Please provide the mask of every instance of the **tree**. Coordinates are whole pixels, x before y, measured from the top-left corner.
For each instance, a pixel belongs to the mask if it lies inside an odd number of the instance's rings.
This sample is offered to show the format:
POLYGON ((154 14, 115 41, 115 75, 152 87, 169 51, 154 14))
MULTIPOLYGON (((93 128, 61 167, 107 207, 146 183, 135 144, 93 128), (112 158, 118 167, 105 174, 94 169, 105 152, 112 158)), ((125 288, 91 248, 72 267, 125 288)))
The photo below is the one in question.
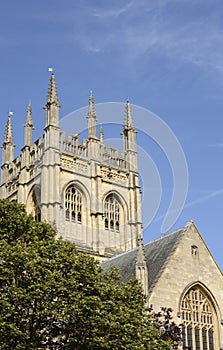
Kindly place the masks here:
POLYGON ((87 349, 143 349, 164 350, 172 349, 173 344, 178 342, 170 336, 164 338, 161 331, 160 320, 144 310, 145 298, 142 293, 141 287, 136 280, 131 280, 126 284, 120 283, 120 277, 116 268, 106 273, 102 270, 99 264, 94 258, 77 252, 74 244, 55 238, 56 232, 51 226, 45 223, 37 223, 32 216, 27 215, 23 206, 6 200, 0 200, 0 348, 5 350, 10 349, 87 349))

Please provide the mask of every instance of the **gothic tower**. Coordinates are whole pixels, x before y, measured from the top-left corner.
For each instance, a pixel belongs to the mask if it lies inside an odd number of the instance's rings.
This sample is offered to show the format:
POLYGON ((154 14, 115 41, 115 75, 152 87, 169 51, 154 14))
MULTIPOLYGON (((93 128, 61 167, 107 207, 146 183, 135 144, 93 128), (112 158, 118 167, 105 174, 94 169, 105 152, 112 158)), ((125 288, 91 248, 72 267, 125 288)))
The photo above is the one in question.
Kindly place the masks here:
POLYGON ((103 259, 107 258, 136 247, 142 236, 141 201, 137 162, 136 135, 129 101, 127 100, 122 133, 123 143, 123 149, 120 155, 117 149, 106 145, 102 126, 97 136, 97 119, 93 94, 90 94, 87 121, 87 138, 81 139, 80 135, 70 134, 66 137, 59 124, 59 110, 61 106, 58 99, 54 73, 51 74, 45 106, 45 127, 43 131, 43 136, 33 143, 32 138, 33 128, 32 109, 29 103, 26 117, 24 137, 24 145, 19 156, 14 159, 14 145, 12 134, 11 118, 9 116, 2 148, 2 169, 1 198, 8 198, 25 204, 27 212, 35 216, 36 220, 44 220, 56 226, 58 236, 75 243, 78 249, 103 259))

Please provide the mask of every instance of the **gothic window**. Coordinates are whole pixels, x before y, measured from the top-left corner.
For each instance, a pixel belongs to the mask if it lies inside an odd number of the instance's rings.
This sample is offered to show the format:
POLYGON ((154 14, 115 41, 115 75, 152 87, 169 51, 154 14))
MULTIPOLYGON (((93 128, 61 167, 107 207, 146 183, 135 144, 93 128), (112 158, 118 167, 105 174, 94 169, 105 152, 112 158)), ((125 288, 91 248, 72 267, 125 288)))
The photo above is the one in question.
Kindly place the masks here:
POLYGON ((119 232, 120 228, 120 206, 119 202, 116 197, 112 194, 108 196, 107 196, 104 202, 104 227, 109 230, 119 232))
POLYGON ((81 223, 82 219, 82 196, 78 189, 74 186, 72 185, 67 188, 65 192, 65 217, 66 221, 75 222, 81 223))
POLYGON ((184 349, 203 350, 214 350, 215 343, 216 337, 216 331, 214 327, 214 320, 216 316, 213 305, 208 297, 199 286, 197 286, 190 289, 185 295, 181 303, 181 309, 182 329, 183 343, 184 349))

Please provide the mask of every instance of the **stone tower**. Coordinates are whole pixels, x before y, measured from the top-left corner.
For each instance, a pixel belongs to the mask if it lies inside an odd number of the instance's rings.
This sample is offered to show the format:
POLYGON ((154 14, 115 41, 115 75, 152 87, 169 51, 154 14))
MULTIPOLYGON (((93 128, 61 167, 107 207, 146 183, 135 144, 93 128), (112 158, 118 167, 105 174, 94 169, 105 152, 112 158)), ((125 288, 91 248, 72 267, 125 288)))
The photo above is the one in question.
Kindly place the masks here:
POLYGON ((42 137, 33 143, 32 139, 33 125, 31 105, 29 103, 24 128, 24 145, 19 156, 14 159, 14 145, 12 133, 11 117, 8 118, 5 134, 2 146, 2 178, 0 190, 0 197, 18 201, 25 205, 28 213, 32 214, 38 220, 50 222, 56 227, 58 236, 75 243, 78 249, 103 259, 134 248, 142 237, 141 201, 137 162, 136 135, 129 101, 127 100, 122 133, 123 149, 120 155, 116 148, 109 147, 105 144, 103 128, 101 126, 99 136, 96 127, 97 120, 93 95, 90 94, 87 120, 88 136, 82 140, 78 134, 70 134, 66 137, 59 124, 59 111, 61 106, 58 99, 54 73, 51 74, 45 106, 45 126, 42 137))

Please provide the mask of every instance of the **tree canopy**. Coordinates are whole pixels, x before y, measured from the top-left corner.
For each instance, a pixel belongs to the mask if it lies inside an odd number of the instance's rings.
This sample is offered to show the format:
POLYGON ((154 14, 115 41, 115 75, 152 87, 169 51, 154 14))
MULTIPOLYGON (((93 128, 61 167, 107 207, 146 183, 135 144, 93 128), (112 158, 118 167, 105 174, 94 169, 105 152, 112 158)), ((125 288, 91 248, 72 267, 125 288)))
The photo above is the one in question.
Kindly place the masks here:
POLYGON ((133 279, 125 284, 121 283, 118 271, 114 269, 108 272, 104 272, 97 261, 88 255, 77 252, 75 245, 55 237, 56 230, 46 223, 37 223, 32 216, 26 214, 25 209, 22 205, 4 200, 0 200, 0 349, 30 349, 99 349, 138 349, 169 350, 179 341, 179 329, 171 336, 172 329, 169 314, 162 323, 160 316, 156 314, 156 317, 145 311, 145 298, 138 282, 133 279), (162 331, 165 325, 170 335, 162 331))

